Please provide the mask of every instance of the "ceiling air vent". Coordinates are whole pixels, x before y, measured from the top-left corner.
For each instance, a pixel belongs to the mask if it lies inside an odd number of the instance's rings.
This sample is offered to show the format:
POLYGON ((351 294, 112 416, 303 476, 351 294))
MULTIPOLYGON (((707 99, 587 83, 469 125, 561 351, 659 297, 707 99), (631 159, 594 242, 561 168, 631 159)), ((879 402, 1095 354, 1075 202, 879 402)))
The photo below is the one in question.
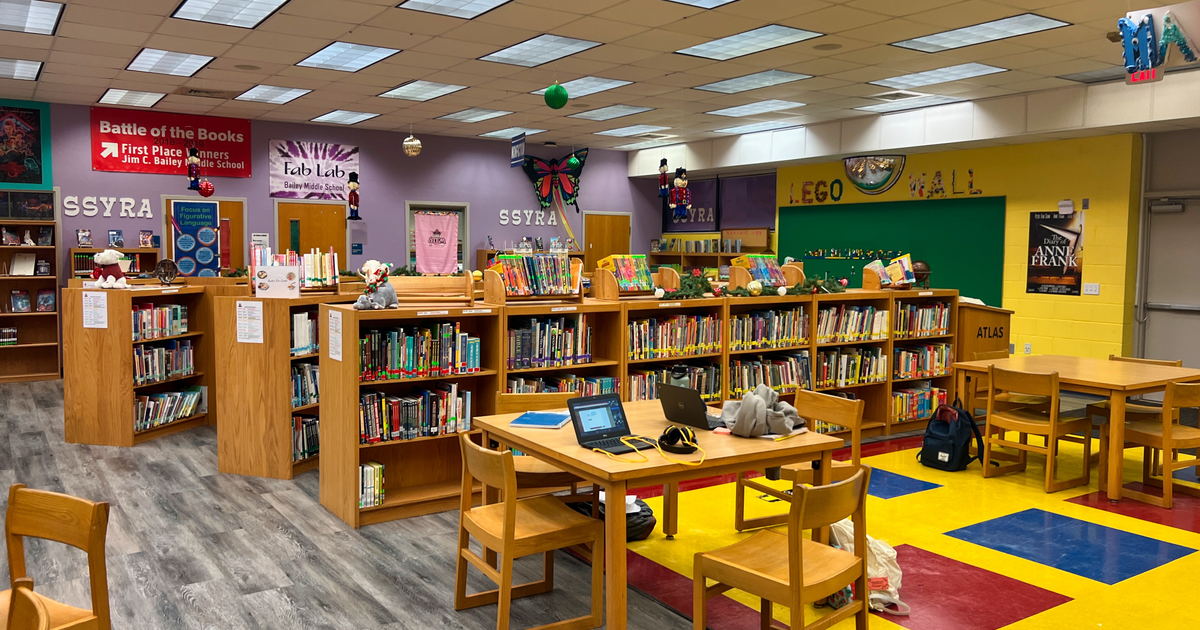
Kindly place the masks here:
POLYGON ((896 91, 875 95, 870 98, 872 98, 891 102, 927 96, 926 94, 904 91, 896 91))
POLYGON ((237 91, 231 91, 215 90, 187 87, 180 87, 172 93, 174 94, 195 97, 223 100, 230 100, 241 93, 237 91))
POLYGON ((644 134, 640 134, 632 137, 640 139, 649 140, 660 140, 664 139, 673 138, 677 136, 672 134, 650 133, 646 133, 644 134))

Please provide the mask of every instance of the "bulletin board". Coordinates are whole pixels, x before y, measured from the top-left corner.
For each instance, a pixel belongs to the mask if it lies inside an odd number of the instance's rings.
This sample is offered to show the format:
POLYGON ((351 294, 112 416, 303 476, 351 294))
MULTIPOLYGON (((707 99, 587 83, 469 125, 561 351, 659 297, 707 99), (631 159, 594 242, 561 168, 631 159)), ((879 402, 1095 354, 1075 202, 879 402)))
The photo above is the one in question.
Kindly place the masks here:
POLYGON ((870 260, 804 259, 805 252, 812 249, 849 248, 897 250, 911 253, 913 260, 924 260, 932 268, 931 287, 959 289, 961 295, 980 299, 990 306, 1001 306, 1004 257, 1005 220, 1005 197, 978 197, 849 204, 819 204, 779 208, 779 257, 791 256, 803 261, 806 275, 848 276, 854 271, 850 287, 861 287, 861 270, 870 260))

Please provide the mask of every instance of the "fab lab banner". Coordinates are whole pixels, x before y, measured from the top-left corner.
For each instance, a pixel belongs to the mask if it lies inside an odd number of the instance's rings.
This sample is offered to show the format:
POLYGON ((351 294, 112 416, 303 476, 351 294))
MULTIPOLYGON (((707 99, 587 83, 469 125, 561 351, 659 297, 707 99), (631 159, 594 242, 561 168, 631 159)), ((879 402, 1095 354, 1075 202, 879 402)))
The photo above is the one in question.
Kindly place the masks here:
POLYGON ((359 172, 359 147, 352 145, 282 140, 271 140, 269 147, 270 196, 278 198, 346 200, 349 191, 346 186, 350 172, 359 172))
POLYGON ((202 177, 251 177, 251 133, 249 120, 167 113, 162 112, 91 107, 91 143, 92 169, 97 171, 143 173, 179 175, 182 183, 186 178, 188 149, 195 147, 198 151, 202 177))

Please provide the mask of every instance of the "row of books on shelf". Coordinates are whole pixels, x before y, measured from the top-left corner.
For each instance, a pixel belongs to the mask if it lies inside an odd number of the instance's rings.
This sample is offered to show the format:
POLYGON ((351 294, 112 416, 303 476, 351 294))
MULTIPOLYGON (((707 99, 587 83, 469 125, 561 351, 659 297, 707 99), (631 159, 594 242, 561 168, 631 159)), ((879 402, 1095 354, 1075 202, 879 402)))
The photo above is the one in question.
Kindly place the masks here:
POLYGON ((507 368, 520 369, 565 366, 592 362, 592 328, 587 322, 586 313, 570 317, 532 318, 526 320, 510 320, 518 327, 507 330, 508 345, 507 368))
POLYGON ((949 333, 951 305, 947 303, 907 304, 897 302, 895 306, 895 339, 914 338, 945 335, 949 333))
POLYGON ((506 393, 552 393, 577 392, 582 396, 589 396, 613 393, 619 393, 619 378, 608 376, 582 377, 571 374, 564 375, 533 378, 511 377, 506 380, 506 393))
POLYGON ((461 330, 461 322, 431 322, 420 326, 398 327, 368 331, 359 341, 361 375, 360 380, 364 382, 410 378, 445 376, 471 373, 480 371, 481 349, 480 340, 461 330))
POLYGON ((787 285, 787 281, 775 255, 766 254, 746 254, 731 261, 732 265, 746 268, 750 271, 752 278, 764 285, 778 287, 787 285))
MULTIPOLYGON (((10 300, 9 305, 12 313, 27 313, 34 312, 34 308, 31 304, 30 291, 25 289, 15 289, 10 291, 10 300)), ((36 291, 36 312, 56 312, 56 288, 43 288, 36 291)))
MULTIPOLYGON (((50 226, 40 226, 38 233, 37 240, 34 241, 31 228, 24 228, 22 233, 22 226, 0 226, 0 245, 7 246, 33 245, 42 246, 53 246, 54 227, 50 226)), ((8 200, 0 197, 0 201, 6 202, 8 200)))
POLYGON ((651 251, 692 253, 702 253, 741 252, 742 244, 742 239, 687 239, 669 237, 662 239, 654 239, 651 244, 651 251), (654 241, 658 241, 656 249, 654 241))
POLYGON ((162 346, 137 345, 133 349, 134 385, 144 385, 189 375, 194 373, 194 353, 190 339, 168 341, 162 346))
POLYGON ((887 378, 887 357, 881 347, 856 347, 854 348, 840 348, 818 351, 816 358, 816 387, 820 389, 884 382, 887 378))
POLYGON ((14 327, 0 327, 0 346, 12 346, 18 344, 18 329, 14 327))
POLYGON ((620 291, 649 291, 654 289, 653 278, 645 255, 611 255, 599 261, 598 266, 612 272, 616 279, 620 291))
POLYGON ((291 333, 291 343, 290 354, 295 356, 315 353, 319 351, 319 330, 317 322, 318 311, 304 311, 292 314, 291 333))
POLYGON ((378 462, 372 461, 360 465, 360 493, 359 508, 365 508, 383 505, 385 497, 384 489, 385 471, 384 465, 378 462))
POLYGON ((871 340, 885 340, 889 334, 887 310, 879 310, 872 306, 852 305, 842 304, 819 308, 817 316, 817 343, 851 342, 871 340))
POLYGON ((715 315, 681 315, 630 321, 627 326, 627 340, 628 358, 632 360, 677 357, 715 353, 721 350, 722 339, 720 317, 715 315))
POLYGON ((730 351, 792 347, 807 343, 809 317, 806 309, 797 309, 760 311, 730 316, 730 351))
POLYGON ((892 405, 891 416, 894 421, 908 421, 929 419, 938 406, 947 403, 948 391, 940 388, 934 387, 927 381, 919 381, 901 389, 892 389, 892 405))
POLYGON ((951 344, 925 344, 893 349, 894 361, 894 371, 893 378, 899 379, 936 377, 948 374, 952 359, 951 344))
MULTIPOLYGON (((78 276, 90 276, 95 268, 94 258, 95 254, 87 253, 75 253, 72 257, 72 265, 73 275, 78 276)), ((122 271, 127 274, 137 274, 148 270, 143 268, 142 262, 139 254, 123 254, 118 261, 129 264, 121 264, 122 271)))
POLYGON ((759 384, 763 384, 780 393, 790 393, 800 389, 812 390, 811 375, 812 371, 809 351, 805 350, 792 354, 778 355, 767 358, 761 357, 749 359, 743 358, 730 361, 730 398, 740 398, 746 393, 754 390, 759 384))
POLYGON ((188 309, 187 305, 173 304, 156 306, 152 303, 146 303, 133 306, 132 317, 132 325, 133 341, 140 341, 180 335, 188 332, 188 309))
POLYGON ((293 463, 316 456, 319 452, 319 417, 312 415, 294 414, 292 418, 293 424, 293 463))
POLYGON ((168 424, 177 420, 189 417, 196 414, 204 397, 204 387, 194 386, 178 392, 159 392, 135 397, 135 431, 141 431, 168 424))
POLYGON ((339 266, 338 254, 331 248, 326 253, 314 248, 308 253, 302 254, 289 250, 281 254, 274 254, 269 246, 252 245, 250 253, 250 276, 255 277, 256 268, 270 266, 294 266, 300 268, 300 288, 321 288, 338 286, 339 266))
POLYGON ((319 364, 303 362, 292 365, 291 370, 291 392, 292 408, 319 403, 319 364))
POLYGON ((702 399, 709 401, 717 401, 722 399, 722 384, 721 367, 712 364, 700 366, 675 366, 652 370, 633 370, 628 375, 630 386, 630 399, 634 401, 658 399, 658 384, 675 384, 695 389, 700 392, 702 399))
POLYGON ((507 296, 555 295, 565 295, 578 294, 581 276, 572 273, 571 258, 565 253, 534 253, 525 255, 511 254, 496 255, 495 263, 491 268, 499 273, 504 281, 507 296))
POLYGON ((458 384, 442 382, 429 389, 415 391, 405 395, 393 395, 382 392, 364 392, 360 394, 360 444, 373 444, 383 442, 400 441, 470 431, 472 414, 472 392, 460 389, 458 384))

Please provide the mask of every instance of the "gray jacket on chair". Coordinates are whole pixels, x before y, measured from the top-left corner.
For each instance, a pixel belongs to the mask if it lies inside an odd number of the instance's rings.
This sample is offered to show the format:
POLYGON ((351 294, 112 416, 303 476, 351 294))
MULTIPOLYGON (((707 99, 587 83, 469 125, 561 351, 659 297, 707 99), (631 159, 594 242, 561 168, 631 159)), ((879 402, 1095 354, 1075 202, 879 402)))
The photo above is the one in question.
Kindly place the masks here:
POLYGON ((769 434, 780 435, 790 434, 794 430, 805 426, 805 420, 799 416, 797 411, 791 404, 778 402, 779 394, 764 384, 760 384, 751 392, 746 393, 741 401, 726 401, 722 409, 721 418, 727 428, 736 435, 744 437, 756 437, 769 434))

